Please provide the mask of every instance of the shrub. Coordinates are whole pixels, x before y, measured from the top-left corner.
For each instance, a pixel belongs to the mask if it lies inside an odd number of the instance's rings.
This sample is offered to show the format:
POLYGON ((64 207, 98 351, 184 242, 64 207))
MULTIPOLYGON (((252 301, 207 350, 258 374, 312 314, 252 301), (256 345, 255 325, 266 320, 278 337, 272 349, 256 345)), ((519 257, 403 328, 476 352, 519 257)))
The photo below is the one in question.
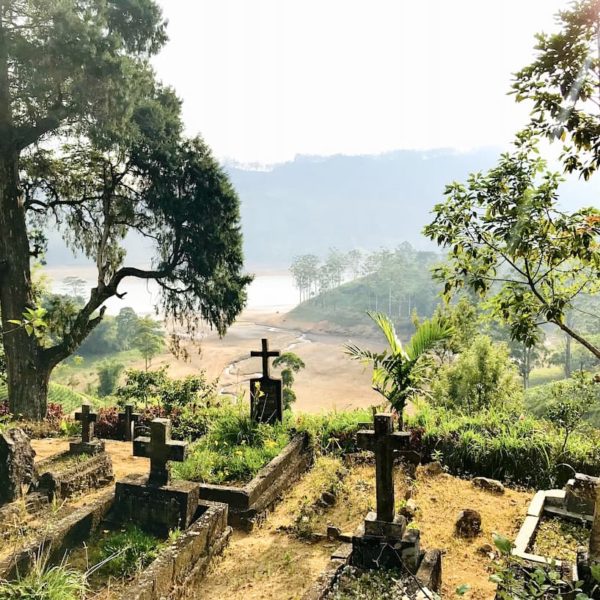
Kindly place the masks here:
POLYGON ((471 344, 452 364, 441 367, 432 388, 432 396, 435 402, 451 408, 463 409, 472 414, 481 409, 506 409, 520 405, 522 394, 522 388, 518 372, 511 360, 508 348, 504 343, 495 343, 487 336, 477 336, 471 344))
POLYGON ((563 441, 556 427, 548 421, 512 412, 492 411, 481 411, 475 415, 467 415, 423 403, 418 406, 416 413, 409 418, 409 426, 422 441, 421 449, 427 459, 435 450, 442 454, 445 465, 455 474, 492 477, 514 483, 539 488, 547 488, 561 483, 559 463, 567 463, 576 471, 600 476, 600 432, 592 432, 586 435, 572 434, 563 453, 561 449, 563 441))
POLYGON ((119 409, 116 407, 105 407, 98 410, 97 420, 95 424, 95 434, 98 438, 107 439, 122 439, 121 433, 119 430, 119 409))

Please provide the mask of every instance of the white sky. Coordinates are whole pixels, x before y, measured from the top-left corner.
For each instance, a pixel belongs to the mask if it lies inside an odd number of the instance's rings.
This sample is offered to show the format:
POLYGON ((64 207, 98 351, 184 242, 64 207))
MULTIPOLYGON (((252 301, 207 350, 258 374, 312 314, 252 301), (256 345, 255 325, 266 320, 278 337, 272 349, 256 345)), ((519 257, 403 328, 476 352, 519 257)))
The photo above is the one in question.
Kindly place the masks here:
POLYGON ((184 101, 184 117, 188 134, 201 133, 219 158, 246 162, 274 163, 292 159, 296 154, 377 153, 395 149, 417 149, 443 147, 466 149, 482 146, 505 146, 525 120, 527 110, 507 94, 512 73, 532 60, 535 32, 553 30, 555 12, 569 4, 562 0, 160 0, 169 23, 170 42, 154 63, 161 79, 174 86, 184 101))

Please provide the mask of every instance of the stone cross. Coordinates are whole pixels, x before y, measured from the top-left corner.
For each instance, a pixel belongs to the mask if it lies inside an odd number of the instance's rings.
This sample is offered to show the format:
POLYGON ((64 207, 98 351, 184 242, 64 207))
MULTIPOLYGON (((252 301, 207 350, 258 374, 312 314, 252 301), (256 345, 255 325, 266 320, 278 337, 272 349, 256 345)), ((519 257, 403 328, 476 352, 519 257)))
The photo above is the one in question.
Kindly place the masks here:
POLYGON ((132 441, 132 424, 139 422, 140 415, 134 412, 134 408, 132 404, 127 404, 124 409, 125 412, 119 413, 119 420, 124 433, 124 441, 132 441))
POLYGON ((150 458, 151 466, 148 485, 165 486, 170 483, 170 472, 169 461, 183 462, 187 454, 187 443, 180 441, 171 441, 171 423, 169 419, 154 419, 150 426, 150 437, 137 437, 133 443, 133 454, 137 457, 150 458))
POLYGON ((357 433, 357 444, 360 448, 375 452, 376 468, 376 486, 377 520, 390 523, 394 521, 394 486, 393 481, 394 451, 403 449, 407 447, 411 435, 407 432, 393 432, 393 418, 391 414, 377 414, 374 418, 374 431, 368 431, 364 430, 357 433))
POLYGON ((280 356, 280 351, 269 351, 268 344, 268 339, 262 338, 262 351, 251 351, 251 357, 262 357, 262 376, 265 380, 270 378, 269 363, 269 357, 276 357, 280 356))
POLYGON ((89 404, 83 404, 80 411, 75 413, 75 419, 81 422, 82 426, 82 443, 89 443, 93 440, 94 434, 94 424, 97 420, 97 413, 93 412, 89 404))

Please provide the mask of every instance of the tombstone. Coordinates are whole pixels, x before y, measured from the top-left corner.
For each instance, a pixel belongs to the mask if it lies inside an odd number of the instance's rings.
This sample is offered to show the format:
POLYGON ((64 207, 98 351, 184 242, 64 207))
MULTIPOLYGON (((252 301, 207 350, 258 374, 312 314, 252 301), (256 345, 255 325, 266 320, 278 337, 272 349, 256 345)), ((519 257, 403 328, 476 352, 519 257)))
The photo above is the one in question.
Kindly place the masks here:
POLYGON ((75 413, 75 419, 81 422, 82 433, 80 442, 74 442, 70 443, 70 454, 82 454, 95 455, 105 451, 105 446, 104 441, 96 439, 94 439, 94 424, 97 420, 97 413, 92 410, 89 404, 83 404, 80 411, 75 413))
POLYGON ((28 437, 22 429, 10 429, 0 433, 0 504, 17 500, 27 493, 30 487, 36 484, 36 473, 34 465, 35 454, 28 437))
POLYGON ((132 441, 133 437, 132 431, 134 424, 139 422, 140 414, 134 412, 134 406, 130 404, 125 405, 124 412, 118 414, 119 424, 119 429, 125 442, 132 441))
POLYGON ((577 513, 587 515, 594 515, 597 489, 600 482, 599 478, 579 473, 576 473, 574 478, 569 480, 565 487, 565 495, 564 508, 571 513, 577 513))
POLYGON ((187 452, 187 442, 171 440, 171 422, 167 419, 154 419, 151 423, 151 437, 139 437, 134 440, 133 451, 133 456, 149 458, 151 466, 147 485, 166 486, 170 484, 170 461, 184 462, 187 452))
POLYGON ((396 515, 394 505, 394 480, 393 473, 395 456, 409 453, 410 434, 406 432, 393 432, 393 418, 391 414, 377 414, 374 418, 374 431, 363 430, 357 433, 357 447, 374 452, 376 464, 376 512, 369 512, 360 531, 353 538, 352 565, 364 568, 398 568, 405 567, 415 573, 420 557, 420 532, 415 529, 406 529, 406 519, 401 515, 396 515))
POLYGON ((116 483, 115 510, 120 521, 134 522, 143 528, 163 535, 176 528, 185 529, 191 524, 198 508, 199 496, 199 484, 185 481, 171 482, 169 461, 184 462, 187 452, 187 442, 171 441, 171 422, 167 419, 153 419, 150 427, 151 437, 137 437, 133 443, 133 455, 150 459, 150 476, 130 476, 116 483))
POLYGON ((277 421, 281 422, 283 417, 282 387, 282 383, 280 379, 271 378, 269 370, 269 358, 280 356, 280 351, 270 351, 268 347, 268 339, 262 339, 262 349, 259 351, 251 351, 251 357, 258 357, 262 358, 262 376, 259 378, 251 378, 250 383, 251 415, 254 421, 259 422, 272 424, 277 421))

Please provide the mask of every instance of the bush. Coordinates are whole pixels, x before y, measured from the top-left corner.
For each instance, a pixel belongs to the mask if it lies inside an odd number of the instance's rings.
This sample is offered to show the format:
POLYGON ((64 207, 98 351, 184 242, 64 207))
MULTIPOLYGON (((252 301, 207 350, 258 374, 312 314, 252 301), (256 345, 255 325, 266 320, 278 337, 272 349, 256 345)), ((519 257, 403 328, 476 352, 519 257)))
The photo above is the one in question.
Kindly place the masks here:
POLYGON ((487 336, 477 336, 471 344, 452 364, 441 367, 432 388, 432 396, 436 403, 452 408, 463 409, 472 414, 479 410, 493 408, 503 410, 521 405, 522 388, 518 372, 511 359, 508 347, 502 343, 495 343, 487 336))
POLYGON ((567 463, 576 471, 593 475, 600 475, 600 432, 596 431, 584 435, 572 433, 563 453, 561 449, 563 440, 556 427, 548 421, 512 412, 481 411, 475 415, 467 415, 423 403, 418 406, 416 414, 409 418, 408 424, 417 438, 421 438, 421 449, 427 459, 435 451, 442 453, 443 461, 450 471, 457 475, 486 476, 517 484, 544 489, 562 483, 559 463, 567 463))
POLYGON ((95 424, 95 434, 98 438, 105 439, 122 439, 121 433, 119 430, 119 409, 116 407, 105 407, 98 410, 97 420, 95 424))

